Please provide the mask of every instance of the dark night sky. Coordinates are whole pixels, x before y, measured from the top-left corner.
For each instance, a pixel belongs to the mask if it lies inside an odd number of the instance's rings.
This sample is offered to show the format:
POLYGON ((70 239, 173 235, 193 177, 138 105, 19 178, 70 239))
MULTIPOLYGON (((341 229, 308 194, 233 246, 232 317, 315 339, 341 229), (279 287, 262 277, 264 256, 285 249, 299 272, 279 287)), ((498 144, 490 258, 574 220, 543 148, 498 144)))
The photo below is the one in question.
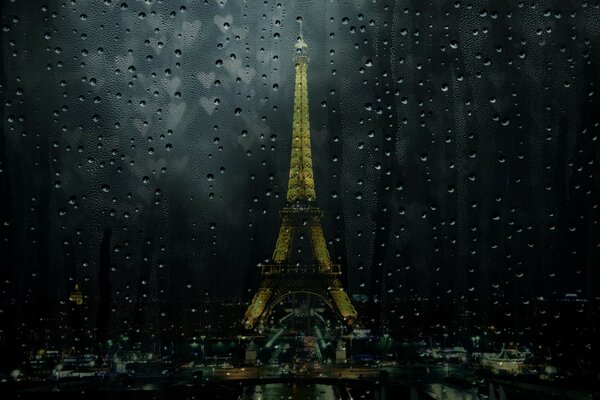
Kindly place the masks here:
POLYGON ((206 296, 237 298, 258 284, 258 263, 270 257, 275 244, 279 209, 284 206, 290 147, 293 88, 292 46, 297 36, 297 16, 303 17, 310 54, 309 81, 313 152, 318 203, 325 211, 324 227, 332 255, 343 264, 348 292, 406 297, 485 299, 495 294, 515 302, 576 292, 587 298, 600 295, 597 267, 600 263, 599 189, 600 9, 598 1, 300 1, 72 1, 40 3, 20 0, 2 3, 2 133, 0 141, 1 254, 3 300, 30 316, 57 311, 77 280, 92 299, 97 297, 103 238, 114 304, 134 302, 145 292, 150 302, 178 307, 206 296))

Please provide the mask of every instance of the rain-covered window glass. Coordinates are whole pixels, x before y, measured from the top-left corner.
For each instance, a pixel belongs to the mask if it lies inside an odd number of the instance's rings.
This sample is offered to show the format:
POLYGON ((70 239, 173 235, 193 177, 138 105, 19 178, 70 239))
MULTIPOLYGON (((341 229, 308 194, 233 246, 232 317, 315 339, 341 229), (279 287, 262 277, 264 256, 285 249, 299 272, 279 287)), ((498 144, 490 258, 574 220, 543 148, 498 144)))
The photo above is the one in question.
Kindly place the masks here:
POLYGON ((346 0, 108 0, 6 1, 1 3, 0 262, 0 394, 15 397, 34 393, 41 398, 57 391, 76 397, 109 398, 124 390, 143 398, 260 399, 590 399, 600 395, 600 374, 600 3, 596 0, 346 0))

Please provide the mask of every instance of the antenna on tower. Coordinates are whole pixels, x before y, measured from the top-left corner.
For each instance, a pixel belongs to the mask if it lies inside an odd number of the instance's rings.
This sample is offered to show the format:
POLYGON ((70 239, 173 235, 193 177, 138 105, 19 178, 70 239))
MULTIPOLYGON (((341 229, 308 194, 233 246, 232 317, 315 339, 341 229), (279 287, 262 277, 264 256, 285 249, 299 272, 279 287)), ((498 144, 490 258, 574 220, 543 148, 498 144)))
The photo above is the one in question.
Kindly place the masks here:
POLYGON ((308 46, 303 37, 303 21, 301 17, 297 17, 296 20, 298 21, 299 25, 299 37, 295 45, 296 50, 299 52, 304 52, 302 51, 308 47, 308 46))

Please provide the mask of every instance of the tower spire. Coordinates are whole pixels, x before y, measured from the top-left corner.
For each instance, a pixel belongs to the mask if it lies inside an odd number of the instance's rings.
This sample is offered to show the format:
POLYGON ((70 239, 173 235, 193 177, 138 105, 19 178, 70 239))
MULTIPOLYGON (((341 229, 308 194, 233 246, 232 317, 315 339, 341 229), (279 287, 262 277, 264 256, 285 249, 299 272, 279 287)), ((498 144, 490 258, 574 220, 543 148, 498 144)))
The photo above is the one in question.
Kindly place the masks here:
POLYGON ((299 36, 297 41, 294 46, 296 50, 296 52, 300 53, 304 53, 307 49, 308 48, 308 44, 304 41, 303 32, 303 22, 302 20, 299 16, 297 20, 299 24, 299 36))
POLYGON ((300 202, 314 202, 316 198, 313 173, 311 150, 310 123, 309 116, 307 67, 309 60, 307 52, 308 46, 303 37, 302 20, 299 18, 300 28, 300 36, 295 45, 296 53, 293 59, 295 66, 295 86, 292 143, 287 199, 288 204, 300 202))

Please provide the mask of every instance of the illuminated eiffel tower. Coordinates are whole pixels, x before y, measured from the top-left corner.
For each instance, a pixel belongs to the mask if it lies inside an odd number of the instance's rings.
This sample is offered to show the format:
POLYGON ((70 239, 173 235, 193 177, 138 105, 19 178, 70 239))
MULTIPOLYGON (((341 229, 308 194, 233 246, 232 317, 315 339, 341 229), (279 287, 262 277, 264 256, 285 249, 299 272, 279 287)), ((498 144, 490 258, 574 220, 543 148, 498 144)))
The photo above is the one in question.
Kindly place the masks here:
POLYGON ((321 225, 323 211, 317 206, 312 164, 307 81, 308 46, 303 38, 301 21, 300 35, 295 45, 296 54, 293 59, 295 66, 295 90, 291 156, 286 205, 281 212, 281 224, 271 264, 262 264, 262 283, 246 312, 243 321, 245 328, 251 329, 259 323, 265 325, 274 307, 287 297, 299 293, 315 296, 327 304, 346 325, 351 326, 355 321, 357 314, 338 277, 341 273, 339 264, 332 264, 321 225), (291 257, 295 237, 300 234, 307 234, 312 248, 312 262, 294 262, 291 257))

